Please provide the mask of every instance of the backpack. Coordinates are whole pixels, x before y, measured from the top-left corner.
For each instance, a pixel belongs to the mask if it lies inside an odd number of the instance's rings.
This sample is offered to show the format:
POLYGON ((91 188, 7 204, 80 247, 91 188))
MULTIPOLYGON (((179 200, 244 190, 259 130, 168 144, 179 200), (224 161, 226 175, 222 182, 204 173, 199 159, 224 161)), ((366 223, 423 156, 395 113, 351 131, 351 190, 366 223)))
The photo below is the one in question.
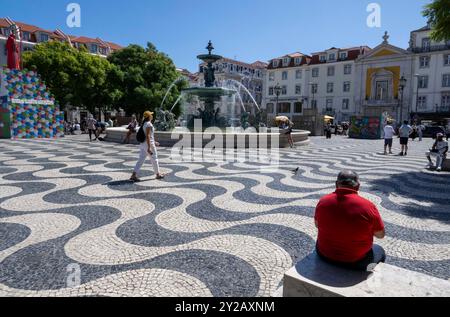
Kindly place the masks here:
POLYGON ((146 136, 145 134, 143 124, 138 131, 137 135, 136 136, 137 141, 140 143, 144 143, 146 140, 146 136))

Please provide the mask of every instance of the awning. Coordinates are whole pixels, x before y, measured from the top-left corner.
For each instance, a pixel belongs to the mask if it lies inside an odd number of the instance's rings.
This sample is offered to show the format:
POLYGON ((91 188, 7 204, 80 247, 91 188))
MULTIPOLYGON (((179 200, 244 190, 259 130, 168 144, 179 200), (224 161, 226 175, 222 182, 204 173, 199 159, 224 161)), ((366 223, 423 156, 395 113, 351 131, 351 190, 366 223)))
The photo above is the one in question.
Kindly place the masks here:
POLYGON ((275 120, 277 123, 280 122, 288 122, 290 119, 288 117, 284 116, 279 116, 275 118, 275 120))
POLYGON ((323 117, 325 118, 323 119, 328 120, 333 120, 336 118, 327 115, 323 117))

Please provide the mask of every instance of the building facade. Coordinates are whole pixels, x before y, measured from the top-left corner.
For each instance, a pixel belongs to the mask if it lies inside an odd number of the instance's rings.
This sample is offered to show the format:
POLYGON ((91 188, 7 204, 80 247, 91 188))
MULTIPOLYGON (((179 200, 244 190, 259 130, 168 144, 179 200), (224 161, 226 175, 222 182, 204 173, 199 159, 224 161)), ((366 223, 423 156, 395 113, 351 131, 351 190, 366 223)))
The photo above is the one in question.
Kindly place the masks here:
POLYGON ((331 48, 322 52, 314 53, 310 56, 300 53, 291 54, 271 60, 264 81, 264 106, 271 117, 282 115, 290 117, 298 128, 307 128, 320 135, 323 123, 323 115, 333 116, 336 121, 348 121, 350 117, 356 115, 360 116, 389 117, 399 122, 406 119, 415 121, 428 120, 436 122, 450 117, 450 41, 437 43, 430 39, 431 28, 427 27, 411 32, 411 41, 408 49, 399 48, 389 44, 389 34, 385 33, 382 43, 373 49, 363 46, 345 49, 331 48))
MULTIPOLYGON (((255 62, 251 64, 226 58, 223 58, 214 64, 215 69, 216 85, 220 86, 230 80, 236 81, 242 84, 245 88, 240 89, 240 93, 245 110, 255 115, 256 108, 253 98, 258 105, 258 106, 262 104, 263 100, 263 83, 264 73, 268 65, 269 64, 259 61, 255 62), (248 93, 244 91, 248 89, 248 93)), ((204 85, 204 76, 203 69, 206 65, 201 63, 199 70, 198 79, 198 83, 200 86, 204 85)), ((236 107, 237 114, 241 114, 242 108, 236 107)))

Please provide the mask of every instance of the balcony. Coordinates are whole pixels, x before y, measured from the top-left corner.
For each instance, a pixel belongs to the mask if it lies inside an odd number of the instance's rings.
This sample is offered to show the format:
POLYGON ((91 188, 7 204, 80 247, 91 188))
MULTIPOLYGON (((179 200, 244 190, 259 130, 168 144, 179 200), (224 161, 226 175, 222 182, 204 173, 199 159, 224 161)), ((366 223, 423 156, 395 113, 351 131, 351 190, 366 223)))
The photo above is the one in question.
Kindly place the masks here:
POLYGON ((434 52, 439 51, 450 50, 450 44, 445 44, 441 45, 437 45, 426 47, 416 47, 411 49, 412 52, 415 53, 419 53, 417 54, 423 53, 434 52))

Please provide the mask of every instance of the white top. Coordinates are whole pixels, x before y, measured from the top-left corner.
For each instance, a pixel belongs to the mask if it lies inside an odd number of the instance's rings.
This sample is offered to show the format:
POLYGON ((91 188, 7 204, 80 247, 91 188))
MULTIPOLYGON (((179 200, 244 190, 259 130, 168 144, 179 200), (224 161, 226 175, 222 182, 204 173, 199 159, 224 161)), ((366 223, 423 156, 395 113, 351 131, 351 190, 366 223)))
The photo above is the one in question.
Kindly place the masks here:
POLYGON ((436 144, 436 149, 440 152, 438 153, 443 154, 448 147, 448 142, 446 141, 437 141, 436 144))
POLYGON ((409 138, 413 130, 411 126, 409 125, 402 125, 400 129, 399 128, 399 133, 401 138, 409 138))
POLYGON ((147 129, 150 128, 150 144, 155 143, 154 134, 154 127, 150 121, 146 122, 145 122, 143 126, 144 132, 146 135, 147 138, 147 129))
POLYGON ((395 135, 395 131, 393 127, 391 125, 387 125, 386 127, 385 125, 384 131, 385 139, 393 139, 394 135, 395 135))

